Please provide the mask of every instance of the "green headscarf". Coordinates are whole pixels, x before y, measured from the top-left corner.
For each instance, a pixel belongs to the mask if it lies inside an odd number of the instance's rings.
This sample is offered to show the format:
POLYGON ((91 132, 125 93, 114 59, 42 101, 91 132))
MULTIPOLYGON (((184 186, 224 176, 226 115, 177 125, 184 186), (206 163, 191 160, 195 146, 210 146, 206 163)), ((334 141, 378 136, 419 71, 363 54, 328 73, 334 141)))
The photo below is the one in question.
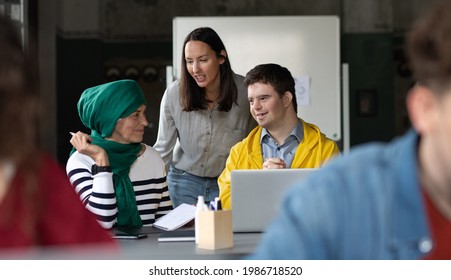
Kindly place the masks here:
POLYGON ((137 207, 132 183, 129 177, 130 168, 136 159, 141 147, 140 143, 123 144, 104 139, 111 136, 118 120, 127 117, 137 110, 141 105, 146 104, 146 100, 142 91, 138 84, 133 80, 119 80, 86 89, 82 94, 77 105, 80 118, 84 125, 91 130, 92 143, 101 147, 105 150, 108 155, 113 174, 113 180, 116 196, 118 212, 118 226, 135 227, 142 227, 142 222, 137 207))

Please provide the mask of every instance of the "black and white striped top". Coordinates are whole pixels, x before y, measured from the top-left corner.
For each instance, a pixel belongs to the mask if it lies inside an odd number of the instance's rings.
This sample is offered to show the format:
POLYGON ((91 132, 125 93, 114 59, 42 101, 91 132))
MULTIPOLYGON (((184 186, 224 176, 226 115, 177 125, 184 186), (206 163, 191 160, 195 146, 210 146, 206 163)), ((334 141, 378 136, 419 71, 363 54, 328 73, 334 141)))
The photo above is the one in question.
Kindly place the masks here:
MULTIPOLYGON (((138 210, 144 226, 149 226, 153 224, 156 219, 168 213, 172 210, 172 206, 169 195, 166 179, 165 165, 158 152, 146 144, 146 150, 132 165, 129 175, 132 182, 135 193, 138 210)), ((109 172, 102 172, 93 176, 91 173, 91 167, 96 162, 90 157, 76 152, 71 155, 66 166, 66 171, 72 185, 83 203, 89 210, 95 214, 100 224, 105 228, 111 228, 117 223, 117 209, 115 192, 113 182, 113 174, 109 172)))

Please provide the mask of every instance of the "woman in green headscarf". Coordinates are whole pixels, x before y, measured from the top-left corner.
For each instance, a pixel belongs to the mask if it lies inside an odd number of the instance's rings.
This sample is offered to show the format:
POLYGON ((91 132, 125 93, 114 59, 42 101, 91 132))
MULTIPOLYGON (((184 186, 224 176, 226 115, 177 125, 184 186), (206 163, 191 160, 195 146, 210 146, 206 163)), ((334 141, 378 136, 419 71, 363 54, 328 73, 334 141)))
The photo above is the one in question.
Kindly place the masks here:
POLYGON ((139 85, 133 80, 119 80, 86 89, 82 94, 77 105, 80 118, 84 125, 92 131, 90 135, 81 132, 73 133, 70 141, 74 148, 66 166, 67 173, 72 184, 86 207, 96 215, 99 222, 106 228, 110 228, 116 225, 123 227, 139 227, 153 224, 156 219, 168 213, 172 208, 167 188, 165 166, 158 152, 148 145, 142 143, 144 129, 149 124, 145 116, 146 100, 139 85))

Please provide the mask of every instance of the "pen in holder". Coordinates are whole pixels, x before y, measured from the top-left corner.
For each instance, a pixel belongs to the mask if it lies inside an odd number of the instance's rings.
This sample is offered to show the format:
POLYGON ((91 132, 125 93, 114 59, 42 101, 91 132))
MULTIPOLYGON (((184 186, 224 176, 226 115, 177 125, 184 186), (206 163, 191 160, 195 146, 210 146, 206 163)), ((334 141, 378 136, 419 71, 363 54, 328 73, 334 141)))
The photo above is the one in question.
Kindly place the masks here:
POLYGON ((212 211, 206 210, 208 211, 199 211, 198 215, 198 235, 199 233, 198 242, 198 248, 207 249, 211 250, 229 248, 233 247, 232 211, 230 210, 224 210, 212 211))

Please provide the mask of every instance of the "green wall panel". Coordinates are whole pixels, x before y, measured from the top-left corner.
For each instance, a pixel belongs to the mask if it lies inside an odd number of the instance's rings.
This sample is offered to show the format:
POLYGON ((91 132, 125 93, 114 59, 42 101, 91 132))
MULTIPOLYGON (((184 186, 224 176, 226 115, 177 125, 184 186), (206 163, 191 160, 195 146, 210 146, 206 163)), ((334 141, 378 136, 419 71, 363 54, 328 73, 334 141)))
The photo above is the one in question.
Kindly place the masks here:
POLYGON ((342 37, 342 61, 349 64, 350 114, 350 132, 351 146, 372 141, 387 141, 393 138, 395 134, 395 124, 394 120, 395 104, 395 99, 393 87, 394 82, 393 43, 393 37, 391 33, 388 34, 344 34, 342 37))

